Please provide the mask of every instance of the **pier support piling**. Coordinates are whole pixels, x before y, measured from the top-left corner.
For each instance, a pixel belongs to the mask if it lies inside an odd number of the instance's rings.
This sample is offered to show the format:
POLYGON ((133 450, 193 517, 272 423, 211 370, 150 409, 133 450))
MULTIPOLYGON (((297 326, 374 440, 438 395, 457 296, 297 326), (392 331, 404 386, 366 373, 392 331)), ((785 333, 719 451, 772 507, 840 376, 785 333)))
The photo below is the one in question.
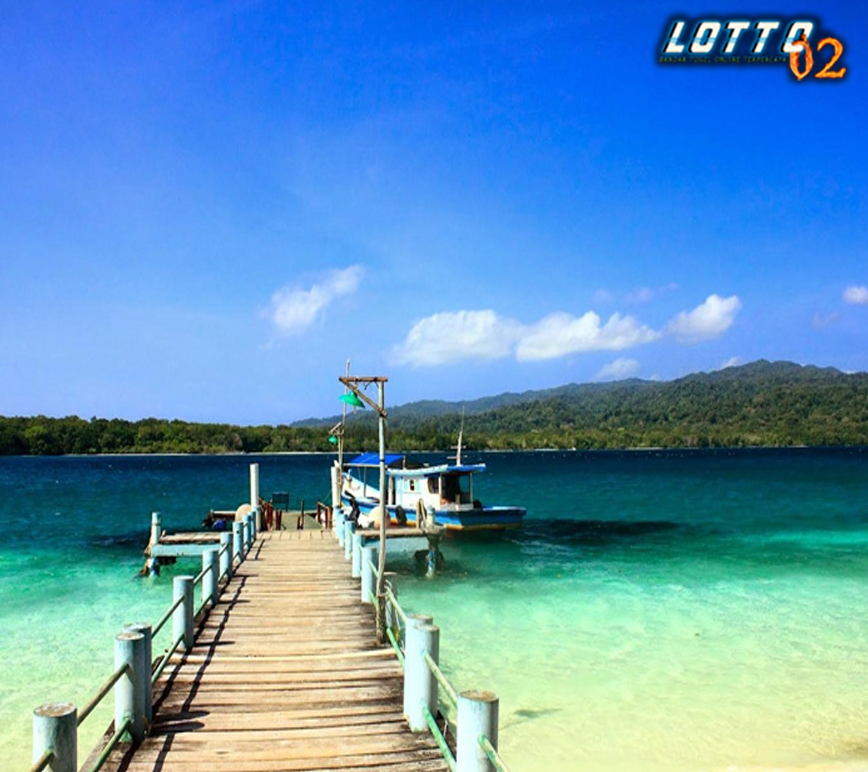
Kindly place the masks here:
POLYGON ((144 637, 141 633, 131 632, 123 632, 115 637, 115 667, 127 666, 128 672, 116 682, 114 690, 115 698, 115 727, 120 727, 128 718, 130 721, 129 732, 132 743, 139 744, 145 737, 144 692, 144 637))
POLYGON ((58 702, 43 704, 33 711, 33 761, 35 765, 47 750, 53 752, 53 758, 48 767, 53 772, 77 772, 77 709, 73 703, 58 702))
POLYGON ((372 603, 371 596, 375 592, 376 582, 373 564, 377 557, 377 547, 373 545, 367 545, 361 548, 361 602, 368 604, 372 603))
POLYGON ((423 708, 427 707, 432 714, 436 716, 438 703, 438 684, 425 659, 427 653, 435 662, 439 664, 439 628, 431 623, 417 619, 409 618, 407 627, 406 638, 403 710, 412 731, 419 732, 427 730, 427 724, 423 708))
POLYGON ((466 691, 459 694, 457 710, 457 772, 493 772, 494 768, 478 741, 483 734, 496 750, 498 743, 498 728, 499 700, 494 693, 486 691, 466 691))
POLYGON ((173 597, 175 601, 183 597, 183 602, 176 608, 173 614, 173 641, 183 640, 184 650, 188 652, 193 648, 194 628, 193 576, 178 576, 173 579, 173 597))

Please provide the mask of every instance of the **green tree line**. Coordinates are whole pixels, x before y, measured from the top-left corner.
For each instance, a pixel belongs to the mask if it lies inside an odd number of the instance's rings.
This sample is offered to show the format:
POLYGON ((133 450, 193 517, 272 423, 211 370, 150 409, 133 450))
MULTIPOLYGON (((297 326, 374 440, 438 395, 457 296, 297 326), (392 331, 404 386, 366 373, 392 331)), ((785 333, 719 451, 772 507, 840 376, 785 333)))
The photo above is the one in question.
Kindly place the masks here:
MULTIPOLYGON (((478 449, 688 447, 868 445, 868 375, 763 361, 736 368, 659 383, 634 380, 615 383, 565 386, 522 401, 501 400, 502 407, 472 413, 461 419, 459 404, 446 409, 442 403, 429 413, 417 405, 394 409, 388 423, 388 447, 397 450, 447 450, 454 442, 464 420, 465 447, 478 449)), ((115 453, 236 453, 334 451, 325 424, 241 426, 150 418, 134 422, 120 419, 28 417, 0 417, 0 455, 45 455, 115 453)), ((349 453, 377 448, 377 423, 370 413, 351 417, 346 430, 346 446, 349 453)))

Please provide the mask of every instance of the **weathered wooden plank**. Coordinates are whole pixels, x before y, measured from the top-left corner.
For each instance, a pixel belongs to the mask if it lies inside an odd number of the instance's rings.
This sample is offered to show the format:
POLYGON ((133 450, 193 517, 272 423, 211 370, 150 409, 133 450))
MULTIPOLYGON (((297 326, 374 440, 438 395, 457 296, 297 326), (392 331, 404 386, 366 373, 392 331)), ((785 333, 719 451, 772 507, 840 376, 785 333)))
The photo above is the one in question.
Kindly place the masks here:
MULTIPOLYGON (((437 751, 418 751, 375 754, 356 754, 329 759, 325 763, 321 758, 307 759, 286 759, 249 761, 243 758, 231 759, 216 757, 208 759, 207 766, 183 753, 174 759, 167 751, 164 759, 159 762, 159 772, 201 772, 205 769, 215 772, 304 772, 310 770, 321 772, 365 772, 369 770, 381 770, 385 772, 443 772, 447 769, 437 751)), ((152 772, 156 767, 155 763, 139 761, 134 757, 130 764, 121 768, 130 772, 152 772)), ((120 772, 118 764, 104 767, 110 772, 120 772)))
POLYGON ((413 735, 402 716, 402 671, 388 648, 377 647, 374 641, 375 624, 371 610, 358 602, 358 583, 348 577, 349 567, 330 534, 308 538, 305 533, 275 532, 264 534, 208 617, 198 623, 196 641, 191 653, 175 656, 155 689, 156 712, 151 734, 132 756, 115 753, 106 768, 112 772, 297 772, 308 770, 354 772, 377 769, 392 772, 445 772, 447 768, 430 734, 413 735))

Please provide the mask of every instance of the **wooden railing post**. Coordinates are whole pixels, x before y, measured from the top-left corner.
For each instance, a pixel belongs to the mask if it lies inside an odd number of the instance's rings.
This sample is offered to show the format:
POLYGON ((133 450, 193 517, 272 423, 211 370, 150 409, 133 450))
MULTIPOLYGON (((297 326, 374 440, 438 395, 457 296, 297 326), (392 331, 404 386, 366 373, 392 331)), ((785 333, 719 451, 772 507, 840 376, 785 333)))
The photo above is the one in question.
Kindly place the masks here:
POLYGON ((243 524, 238 521, 233 521, 233 546, 232 550, 233 566, 236 562, 239 564, 243 561, 244 557, 243 548, 243 524))
POLYGON ((175 610, 173 614, 173 641, 183 640, 184 651, 190 651, 193 645, 194 606, 193 597, 194 593, 193 582, 194 577, 188 576, 176 576, 173 581, 173 597, 175 601, 182 597, 183 601, 175 610))
POLYGON ((459 694, 457 710, 457 772, 493 772, 494 768, 485 753, 479 742, 480 736, 485 735, 496 750, 498 743, 499 700, 494 693, 486 691, 466 691, 459 694))
POLYGON ((352 567, 351 574, 353 578, 361 578, 361 552, 362 548, 363 534, 355 531, 352 535, 352 567))
POLYGON ((345 557, 348 561, 351 557, 353 539, 356 529, 356 523, 346 519, 344 527, 344 538, 343 542, 345 551, 345 557))
POLYGON ((151 680, 151 675, 153 659, 152 646, 152 628, 150 624, 142 623, 132 623, 124 626, 124 632, 140 633, 143 637, 143 647, 142 661, 144 673, 143 678, 143 706, 144 716, 147 726, 150 726, 153 720, 153 686, 151 680))
POLYGON ((362 603, 372 604, 371 595, 375 592, 376 582, 373 564, 377 559, 378 554, 376 545, 367 545, 361 548, 361 584, 360 595, 362 603))
POLYGON ((202 582, 202 603, 209 603, 212 608, 216 605, 219 599, 218 574, 219 569, 218 564, 218 549, 206 549, 202 555, 202 567, 205 572, 202 582))
POLYGON ((251 463, 249 468, 250 476, 250 505, 252 509, 258 512, 260 495, 259 476, 259 463, 251 463))
POLYGON ((53 772, 77 772, 77 709, 73 703, 46 703, 36 708, 33 713, 33 759, 34 765, 47 750, 53 752, 53 759, 48 768, 53 772))
POLYGON ((344 529, 346 520, 343 512, 339 509, 335 509, 333 516, 333 529, 337 537, 338 543, 342 547, 344 543, 344 529))
POLYGON ((232 557, 231 550, 232 536, 229 532, 220 534, 220 576, 225 575, 228 581, 232 576, 232 557))
POLYGON ((133 743, 138 745, 145 737, 144 692, 144 635, 136 632, 122 632, 115 637, 115 667, 127 666, 129 672, 118 680, 114 688, 115 698, 115 727, 119 728, 128 719, 130 720, 129 733, 133 743))
POLYGON ((425 659, 426 652, 437 663, 439 663, 439 628, 433 624, 419 619, 409 618, 407 626, 404 671, 404 687, 403 710, 412 731, 419 732, 428 729, 423 707, 427 707, 432 714, 436 716, 438 701, 438 684, 425 659))
POLYGON ((252 546, 252 532, 250 516, 246 514, 242 522, 242 542, 245 556, 248 554, 252 546))

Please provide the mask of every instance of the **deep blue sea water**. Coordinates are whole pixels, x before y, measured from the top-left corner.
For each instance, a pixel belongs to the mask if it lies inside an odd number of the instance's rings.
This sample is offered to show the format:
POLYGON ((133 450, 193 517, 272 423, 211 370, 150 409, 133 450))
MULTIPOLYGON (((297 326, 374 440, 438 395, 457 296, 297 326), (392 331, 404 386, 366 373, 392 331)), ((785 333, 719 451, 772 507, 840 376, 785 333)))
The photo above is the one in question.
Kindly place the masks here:
MULTIPOLYGON (((528 519, 523 530, 496 538, 450 538, 444 545, 446 568, 434 581, 416 574, 412 560, 396 558, 402 604, 409 610, 431 613, 441 628, 441 663, 458 688, 489 688, 501 698, 501 747, 515 772, 523 770, 629 770, 868 769, 868 450, 796 450, 488 453, 481 456, 490 469, 474 487, 483 502, 526 505, 528 519)), ((262 493, 289 489, 294 505, 328 499, 328 455, 275 456, 39 458, 0 458, 0 756, 10 770, 28 768, 30 757, 30 712, 43 701, 68 699, 83 705, 112 668, 112 638, 126 621, 156 621, 170 602, 172 570, 155 579, 138 578, 151 510, 161 511, 168 530, 196 527, 209 508, 234 508, 248 497, 248 464, 259 461, 262 493)), ((82 759, 109 720, 109 707, 84 724, 82 759)))

